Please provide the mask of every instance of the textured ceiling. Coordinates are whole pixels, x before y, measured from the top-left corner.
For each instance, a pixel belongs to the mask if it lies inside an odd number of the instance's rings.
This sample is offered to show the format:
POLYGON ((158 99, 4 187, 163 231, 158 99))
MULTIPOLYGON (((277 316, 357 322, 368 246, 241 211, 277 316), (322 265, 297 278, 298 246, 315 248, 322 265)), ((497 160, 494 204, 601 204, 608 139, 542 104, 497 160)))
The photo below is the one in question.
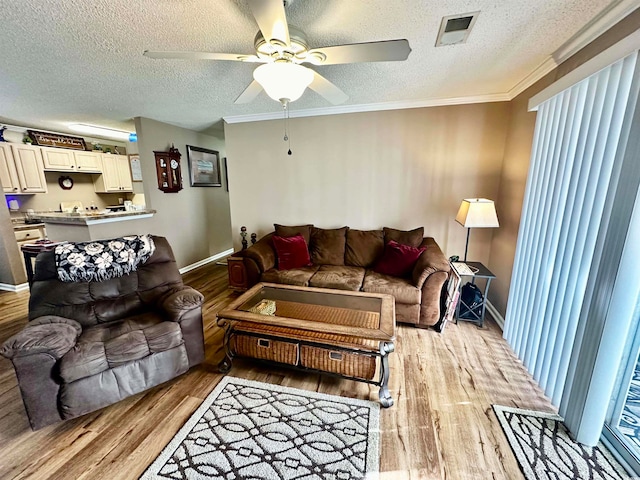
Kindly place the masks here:
MULTIPOLYGON (((2 3, 2 27, 0 31, 0 118, 3 122, 65 132, 67 123, 80 122, 133 130, 133 117, 141 116, 196 130, 204 130, 218 123, 223 116, 278 112, 281 107, 263 93, 252 103, 234 106, 233 101, 251 81, 255 64, 222 61, 154 60, 141 56, 144 50, 187 50, 253 54, 253 39, 258 29, 245 0, 9 0, 2 3)), ((402 38, 408 39, 413 50, 407 61, 313 67, 349 95, 346 106, 383 102, 414 101, 506 93, 595 17, 615 1, 609 0, 295 0, 286 10, 289 22, 305 31, 311 47, 402 38), (481 11, 467 44, 435 48, 434 44, 442 16, 481 11)), ((301 99, 293 103, 291 109, 324 108, 331 104, 308 89, 301 99)))

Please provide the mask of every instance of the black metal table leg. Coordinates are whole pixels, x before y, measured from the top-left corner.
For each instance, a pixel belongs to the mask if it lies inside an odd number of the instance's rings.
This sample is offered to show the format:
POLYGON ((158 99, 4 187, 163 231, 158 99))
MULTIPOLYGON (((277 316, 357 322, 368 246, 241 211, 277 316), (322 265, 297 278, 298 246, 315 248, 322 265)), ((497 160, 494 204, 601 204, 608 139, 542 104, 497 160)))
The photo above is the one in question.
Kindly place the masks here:
POLYGON ((222 361, 218 364, 218 368, 219 372, 226 374, 232 369, 233 354, 232 350, 230 346, 230 342, 231 336, 233 331, 231 322, 223 318, 223 319, 217 318, 217 325, 225 330, 223 345, 225 356, 222 361))

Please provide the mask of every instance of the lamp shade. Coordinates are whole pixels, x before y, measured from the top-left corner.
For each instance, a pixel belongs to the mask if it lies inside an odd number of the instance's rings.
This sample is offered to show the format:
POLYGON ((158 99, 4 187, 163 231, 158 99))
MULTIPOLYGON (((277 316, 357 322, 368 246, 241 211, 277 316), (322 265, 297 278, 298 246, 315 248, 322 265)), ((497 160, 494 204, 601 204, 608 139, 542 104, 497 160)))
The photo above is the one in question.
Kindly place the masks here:
POLYGON ((307 68, 297 64, 284 62, 275 62, 261 65, 254 70, 253 74, 254 78, 263 88, 269 97, 277 101, 287 100, 291 102, 299 99, 306 89, 311 83, 314 77, 314 72, 307 68))
POLYGON ((490 200, 482 198, 476 198, 472 199, 464 199, 461 204, 455 220, 465 228, 487 228, 498 227, 499 224, 495 208, 494 202, 490 200))

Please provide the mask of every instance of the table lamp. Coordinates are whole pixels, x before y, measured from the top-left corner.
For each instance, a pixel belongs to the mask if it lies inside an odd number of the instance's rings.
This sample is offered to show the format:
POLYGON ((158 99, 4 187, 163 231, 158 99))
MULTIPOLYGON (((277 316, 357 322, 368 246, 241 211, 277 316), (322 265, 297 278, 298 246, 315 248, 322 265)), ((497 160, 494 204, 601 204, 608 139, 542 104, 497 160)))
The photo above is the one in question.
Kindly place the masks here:
POLYGON ((455 219, 457 222, 467 229, 467 236, 465 250, 464 261, 467 262, 467 254, 469 239, 470 228, 491 228, 498 227, 499 225, 494 203, 492 200, 481 198, 473 198, 471 199, 464 199, 461 204, 455 219))

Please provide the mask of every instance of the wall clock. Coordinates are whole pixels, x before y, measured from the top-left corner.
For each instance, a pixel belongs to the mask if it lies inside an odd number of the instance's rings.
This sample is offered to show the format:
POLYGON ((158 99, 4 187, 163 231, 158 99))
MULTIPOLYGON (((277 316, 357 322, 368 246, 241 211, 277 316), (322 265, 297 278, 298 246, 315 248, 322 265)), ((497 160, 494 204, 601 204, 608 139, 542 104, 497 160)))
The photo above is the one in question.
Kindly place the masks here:
POLYGON ((158 186, 158 189, 166 193, 175 193, 182 189, 182 179, 180 165, 180 159, 181 155, 177 149, 172 146, 168 152, 154 151, 156 166, 158 186))
POLYGON ((69 176, 60 176, 58 180, 59 186, 64 190, 69 190, 73 187, 74 183, 72 178, 69 176))

